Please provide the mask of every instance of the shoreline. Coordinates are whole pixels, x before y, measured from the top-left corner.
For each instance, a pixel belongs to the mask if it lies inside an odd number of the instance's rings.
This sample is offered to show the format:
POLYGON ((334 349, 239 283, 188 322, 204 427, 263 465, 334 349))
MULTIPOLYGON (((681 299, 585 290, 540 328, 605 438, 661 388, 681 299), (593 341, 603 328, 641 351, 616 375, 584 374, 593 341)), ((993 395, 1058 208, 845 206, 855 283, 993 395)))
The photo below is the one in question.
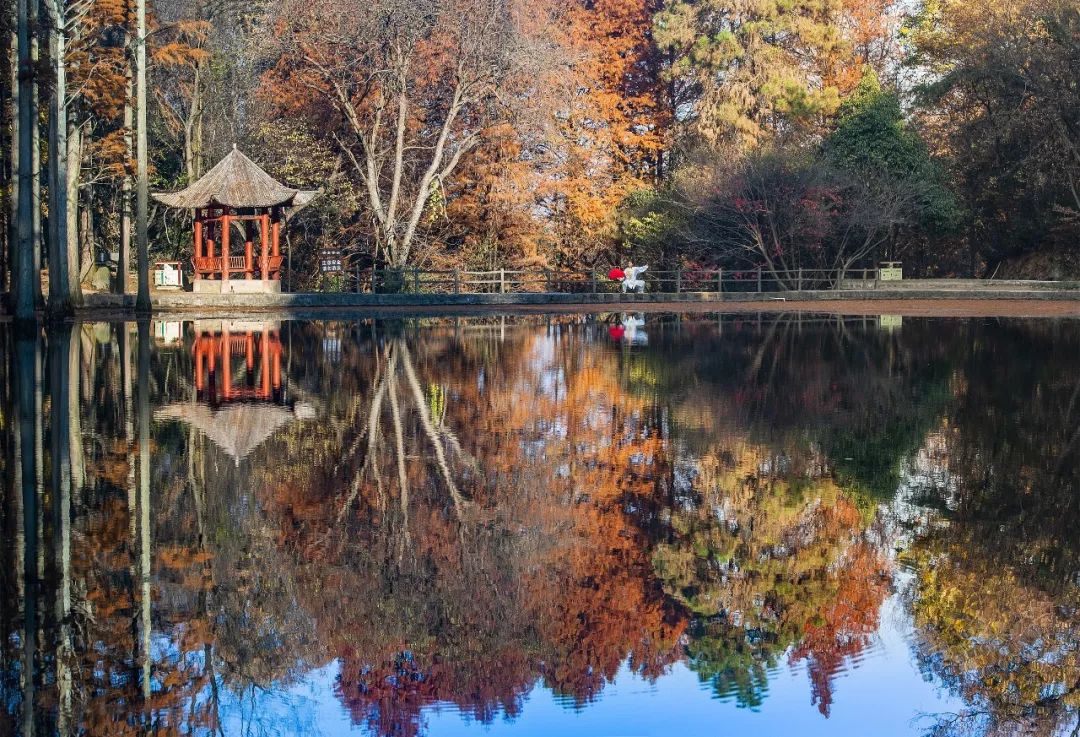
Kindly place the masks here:
MULTIPOLYGON (((152 318, 186 319, 257 316, 293 318, 358 315, 389 316, 619 312, 750 313, 806 313, 932 317, 1080 317, 1080 288, 970 286, 955 284, 947 287, 927 288, 913 285, 902 288, 830 290, 777 293, 726 293, 708 292, 624 294, 617 293, 391 294, 315 293, 222 296, 185 293, 157 293, 154 299, 152 318)), ((71 318, 84 321, 136 318, 133 295, 88 294, 84 305, 71 318)), ((4 314, 0 320, 10 321, 12 316, 4 314)))

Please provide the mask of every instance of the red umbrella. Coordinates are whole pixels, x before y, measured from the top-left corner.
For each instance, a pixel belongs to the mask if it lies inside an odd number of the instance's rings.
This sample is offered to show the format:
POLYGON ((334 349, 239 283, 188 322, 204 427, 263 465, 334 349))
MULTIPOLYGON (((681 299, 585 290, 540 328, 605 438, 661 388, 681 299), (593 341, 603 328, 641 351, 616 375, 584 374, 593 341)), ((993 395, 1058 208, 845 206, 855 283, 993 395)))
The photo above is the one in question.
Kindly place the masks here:
POLYGON ((625 328, 621 325, 614 325, 609 328, 609 336, 614 340, 620 340, 624 338, 625 332, 625 328))
POLYGON ((608 278, 614 281, 622 281, 626 276, 625 272, 621 269, 616 267, 611 269, 608 273, 608 278))

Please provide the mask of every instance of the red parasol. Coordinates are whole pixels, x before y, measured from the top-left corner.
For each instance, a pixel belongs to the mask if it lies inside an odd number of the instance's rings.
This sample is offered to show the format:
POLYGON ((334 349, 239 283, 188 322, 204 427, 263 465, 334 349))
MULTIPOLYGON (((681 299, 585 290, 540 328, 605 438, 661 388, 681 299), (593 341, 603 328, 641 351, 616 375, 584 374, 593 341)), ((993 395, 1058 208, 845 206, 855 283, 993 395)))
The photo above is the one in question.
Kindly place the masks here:
POLYGON ((625 328, 621 325, 612 325, 609 329, 609 336, 614 340, 622 340, 626 332, 625 328))
POLYGON ((611 269, 608 273, 608 278, 614 281, 620 281, 624 280, 626 276, 625 272, 621 269, 616 267, 611 269))

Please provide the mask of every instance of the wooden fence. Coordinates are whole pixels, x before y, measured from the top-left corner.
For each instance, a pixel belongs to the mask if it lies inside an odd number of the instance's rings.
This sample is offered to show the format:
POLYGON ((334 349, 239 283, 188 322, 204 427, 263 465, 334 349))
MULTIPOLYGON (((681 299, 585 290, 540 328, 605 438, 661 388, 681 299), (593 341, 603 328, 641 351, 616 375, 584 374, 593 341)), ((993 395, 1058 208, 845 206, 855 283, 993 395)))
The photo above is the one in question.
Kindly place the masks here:
MULTIPOLYGON (((486 271, 468 270, 431 270, 412 267, 403 269, 359 269, 347 274, 342 286, 349 291, 373 293, 475 294, 480 293, 618 293, 622 284, 607 277, 606 271, 518 270, 499 269, 486 271)), ((876 288, 879 282, 877 269, 867 268, 843 271, 802 269, 772 271, 764 269, 739 270, 691 269, 647 271, 642 276, 648 292, 667 293, 714 292, 747 292, 770 293, 806 290, 876 288)))

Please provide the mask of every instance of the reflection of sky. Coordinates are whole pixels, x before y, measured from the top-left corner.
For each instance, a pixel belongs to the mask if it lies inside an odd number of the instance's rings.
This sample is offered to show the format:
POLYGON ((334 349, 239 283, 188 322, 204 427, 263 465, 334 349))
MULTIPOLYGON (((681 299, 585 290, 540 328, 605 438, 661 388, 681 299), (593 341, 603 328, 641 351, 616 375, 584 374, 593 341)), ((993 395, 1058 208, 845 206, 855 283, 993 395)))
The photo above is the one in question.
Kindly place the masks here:
MULTIPOLYGON (((491 724, 482 724, 460 713, 451 703, 424 709, 425 735, 507 735, 520 736, 583 735, 602 737, 729 735, 765 737, 912 736, 923 734, 929 723, 919 716, 959 710, 963 703, 949 696, 917 669, 907 640, 912 624, 897 596, 887 599, 881 614, 881 628, 873 644, 833 679, 834 701, 829 719, 822 716, 810 702, 810 684, 805 662, 790 667, 785 662, 769 674, 768 693, 760 709, 739 708, 733 700, 721 701, 682 663, 652 684, 622 667, 614 683, 607 685, 593 702, 579 708, 539 685, 528 695, 521 714, 513 720, 496 717, 491 724)), ((334 692, 338 669, 336 663, 311 672, 297 684, 283 691, 263 690, 223 696, 222 715, 225 734, 280 734, 344 735, 365 733, 362 727, 353 725, 334 692)))

